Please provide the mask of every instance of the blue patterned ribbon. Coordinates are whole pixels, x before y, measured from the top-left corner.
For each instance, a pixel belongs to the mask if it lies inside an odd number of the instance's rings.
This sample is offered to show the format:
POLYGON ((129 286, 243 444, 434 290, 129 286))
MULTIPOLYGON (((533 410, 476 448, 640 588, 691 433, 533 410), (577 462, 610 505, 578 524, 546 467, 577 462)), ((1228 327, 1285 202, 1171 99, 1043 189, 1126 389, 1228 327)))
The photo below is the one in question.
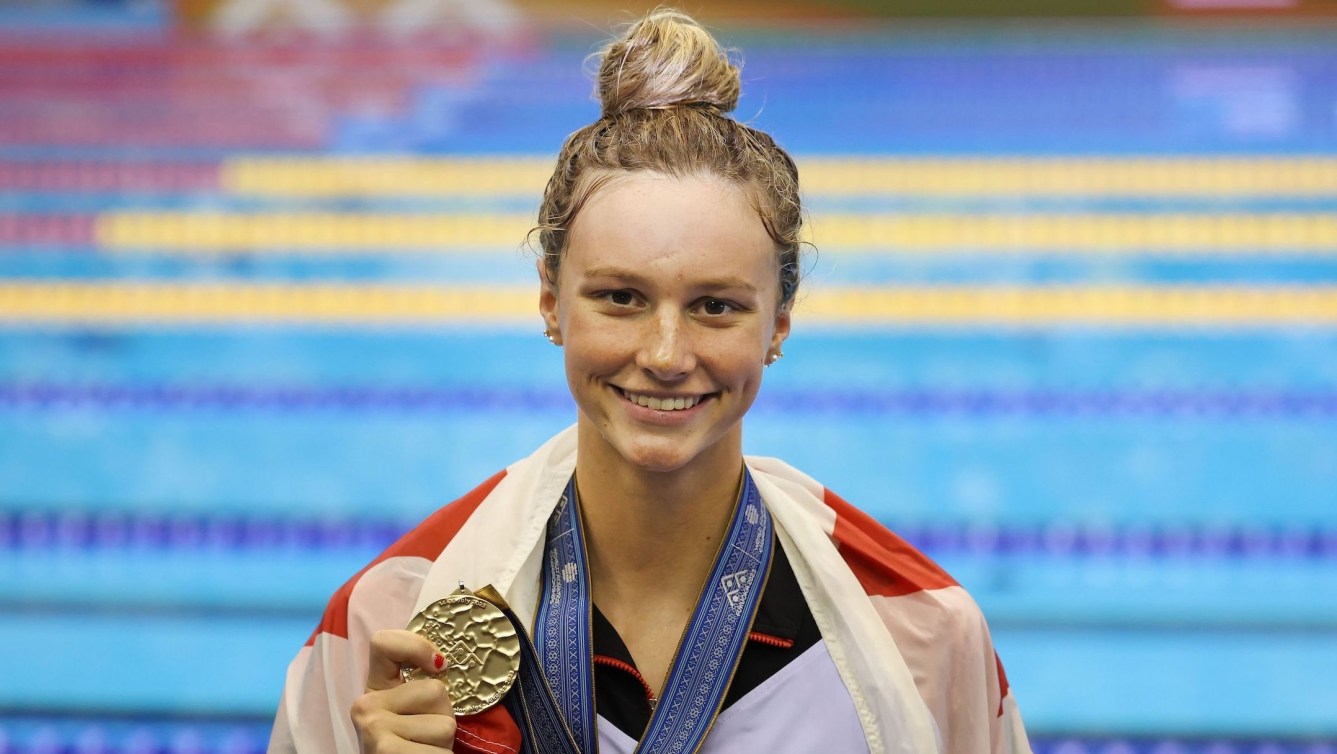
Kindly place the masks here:
POLYGON ((574 475, 549 520, 544 556, 541 599, 535 622, 534 643, 539 652, 542 668, 574 739, 586 754, 597 752, 597 726, 594 705, 592 614, 588 569, 574 475))
MULTIPOLYGON (((521 643, 521 656, 519 669, 514 688, 504 698, 504 703, 521 730, 521 754, 581 754, 581 750, 575 741, 552 692, 543 674, 537 652, 526 631, 517 630, 521 643)), ((506 607, 502 608, 515 626, 520 627, 524 624, 506 607)))
MULTIPOLYGON (((689 754, 699 750, 721 707, 745 645, 769 571, 773 545, 773 524, 748 471, 744 468, 742 487, 725 537, 669 671, 664 690, 636 751, 646 754, 689 754)), ((522 693, 532 707, 542 705, 537 691, 550 691, 563 720, 538 722, 534 709, 527 710, 533 735, 547 739, 561 726, 584 754, 597 754, 598 742, 594 692, 591 601, 585 548, 573 477, 549 522, 545 552, 542 594, 536 620, 533 646, 548 688, 522 693)), ((541 743, 534 748, 542 752, 566 750, 563 742, 554 740, 551 750, 541 743)))

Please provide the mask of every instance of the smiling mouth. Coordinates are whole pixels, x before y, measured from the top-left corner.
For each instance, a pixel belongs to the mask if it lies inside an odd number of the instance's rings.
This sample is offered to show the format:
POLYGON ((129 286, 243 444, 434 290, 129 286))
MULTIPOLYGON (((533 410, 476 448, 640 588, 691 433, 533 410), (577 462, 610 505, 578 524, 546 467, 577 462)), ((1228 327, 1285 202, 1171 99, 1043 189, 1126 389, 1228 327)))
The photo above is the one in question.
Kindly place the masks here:
POLYGON ((710 396, 710 394, 704 395, 685 396, 661 398, 636 393, 619 389, 619 391, 625 399, 637 405, 659 411, 676 411, 689 409, 694 407, 710 396))

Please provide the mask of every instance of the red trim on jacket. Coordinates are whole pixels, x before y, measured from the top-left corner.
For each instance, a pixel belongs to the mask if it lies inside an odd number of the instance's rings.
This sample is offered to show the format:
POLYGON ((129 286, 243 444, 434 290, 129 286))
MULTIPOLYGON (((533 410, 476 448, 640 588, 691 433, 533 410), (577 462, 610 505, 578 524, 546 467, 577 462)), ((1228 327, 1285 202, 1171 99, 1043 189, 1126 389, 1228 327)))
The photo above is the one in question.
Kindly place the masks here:
POLYGON ((958 585, 954 579, 929 558, 867 514, 851 505, 830 490, 824 490, 824 502, 837 513, 833 535, 840 553, 868 595, 873 596, 899 596, 958 585))
POLYGON ((325 633, 344 638, 348 637, 348 605, 352 590, 363 574, 383 561, 395 557, 418 557, 430 560, 436 559, 482 502, 507 474, 502 470, 462 497, 440 509, 402 537, 339 588, 331 598, 320 623, 306 642, 307 647, 312 645, 319 634, 325 633))
POLYGON ((754 631, 749 633, 748 641, 779 648, 786 649, 794 648, 795 642, 794 638, 784 638, 754 631))
POLYGON ((593 662, 618 669, 631 675, 640 683, 646 695, 646 699, 652 703, 655 701, 655 696, 654 691, 640 673, 636 667, 620 659, 605 655, 593 655, 593 662))
MULTIPOLYGON (((593 663, 617 669, 634 677, 640 684, 645 694, 647 700, 653 704, 656 699, 654 691, 635 666, 621 659, 607 655, 597 654, 593 656, 593 663)), ((788 650, 794 646, 795 640, 791 638, 784 638, 754 631, 749 633, 748 641, 788 650)))
POLYGON ((1010 687, 1001 659, 995 650, 995 660, 999 679, 1000 693, 1000 701, 997 713, 997 716, 1001 718, 1004 713, 1003 701, 1008 695, 1010 691, 1010 687))

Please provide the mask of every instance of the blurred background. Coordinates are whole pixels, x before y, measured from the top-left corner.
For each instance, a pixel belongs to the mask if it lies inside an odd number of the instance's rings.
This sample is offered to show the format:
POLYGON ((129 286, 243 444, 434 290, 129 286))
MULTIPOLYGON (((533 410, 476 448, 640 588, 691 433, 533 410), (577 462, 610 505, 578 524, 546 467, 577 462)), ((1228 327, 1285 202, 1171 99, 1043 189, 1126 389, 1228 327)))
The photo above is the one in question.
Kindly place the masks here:
MULTIPOLYGON (((747 422, 748 451, 786 457, 929 552, 970 588, 986 612, 1037 751, 1058 754, 1333 754, 1337 740, 1337 6, 1309 0, 792 0, 768 2, 685 2, 744 56, 744 96, 736 116, 772 132, 801 164, 816 247, 789 343, 747 422)), ((0 4, 0 753, 239 754, 263 750, 288 661, 313 630, 328 594, 404 530, 575 420, 557 350, 541 337, 532 256, 521 247, 563 137, 598 116, 581 63, 613 27, 653 5, 629 0, 50 0, 0 4)))

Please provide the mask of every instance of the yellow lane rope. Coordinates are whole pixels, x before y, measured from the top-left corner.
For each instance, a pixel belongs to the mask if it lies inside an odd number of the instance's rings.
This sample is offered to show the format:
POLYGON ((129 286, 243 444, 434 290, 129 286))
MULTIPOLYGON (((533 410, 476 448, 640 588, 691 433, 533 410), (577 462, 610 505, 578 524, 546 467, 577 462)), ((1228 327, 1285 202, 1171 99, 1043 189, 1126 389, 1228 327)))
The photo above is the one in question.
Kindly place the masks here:
POLYGON ((1337 194, 1337 158, 1313 156, 1279 158, 1210 157, 1206 158, 1126 158, 864 159, 857 157, 817 159, 800 163, 803 188, 814 195, 846 196, 884 194, 926 197, 1012 195, 1051 196, 1105 196, 1109 197, 1170 196, 1331 196, 1337 194))
MULTIPOLYGON (((1337 253, 1337 213, 1214 214, 1055 214, 1027 215, 931 214, 819 214, 812 217, 810 236, 820 249, 846 252, 901 253, 969 252, 995 254, 1115 254, 1122 253, 1249 254, 1269 252, 1337 253)), ((244 214, 157 212, 125 212, 100 215, 95 224, 95 240, 104 249, 131 251, 157 250, 175 253, 246 251, 265 253, 445 253, 467 251, 517 251, 525 241, 535 218, 521 213, 418 214, 268 213, 244 214)))
POLYGON ((113 284, 0 284, 0 322, 214 323, 289 322, 370 324, 393 323, 480 323, 538 319, 537 290, 533 287, 438 287, 414 285, 296 284, 197 284, 119 283, 113 284))
POLYGON ((157 212, 107 213, 96 218, 94 233, 98 245, 110 249, 158 249, 181 253, 235 250, 269 252, 371 252, 396 251, 441 252, 486 249, 519 249, 535 219, 524 214, 402 214, 288 213, 242 214, 157 212))
POLYGON ((1337 253, 1337 215, 1327 213, 1288 214, 1055 214, 1033 215, 926 214, 820 214, 813 217, 811 233, 819 248, 912 253, 947 251, 976 251, 988 253, 1091 253, 1156 252, 1228 254, 1286 251, 1337 253))
MULTIPOLYGON (((1006 158, 822 157, 800 155, 797 159, 805 192, 811 197, 891 195, 933 197, 960 196, 1282 196, 1305 197, 1337 195, 1337 157, 1310 155, 1279 157, 1083 158, 1065 157, 1006 158)), ((396 196, 527 197, 537 201, 554 167, 554 157, 487 156, 446 158, 386 157, 261 157, 231 159, 222 164, 221 178, 223 190, 238 194, 284 197, 396 196)))
MULTIPOLYGON (((452 286, 320 284, 180 284, 156 283, 80 284, 0 283, 0 325, 55 323, 189 325, 204 324, 289 323, 368 325, 419 324, 440 325, 537 324, 537 291, 531 286, 456 287, 452 286)), ((1085 325, 1147 327, 1206 326, 1230 327, 1337 326, 1337 286, 1247 288, 1243 287, 919 287, 869 288, 817 287, 802 295, 796 314, 799 322, 853 327, 946 325, 976 327, 1085 325)))
POLYGON ((1248 288, 1242 287, 1064 287, 1024 288, 996 287, 872 288, 834 288, 813 292, 796 314, 810 321, 855 325, 864 324, 913 325, 918 324, 1051 326, 1078 325, 1173 326, 1178 325, 1230 326, 1337 325, 1337 287, 1248 288))
POLYGON ((374 197, 439 196, 532 197, 536 204, 553 170, 556 158, 522 157, 459 157, 455 158, 379 157, 269 157, 263 158, 238 158, 225 161, 220 170, 220 183, 224 191, 237 194, 282 197, 340 197, 351 196, 374 197))

